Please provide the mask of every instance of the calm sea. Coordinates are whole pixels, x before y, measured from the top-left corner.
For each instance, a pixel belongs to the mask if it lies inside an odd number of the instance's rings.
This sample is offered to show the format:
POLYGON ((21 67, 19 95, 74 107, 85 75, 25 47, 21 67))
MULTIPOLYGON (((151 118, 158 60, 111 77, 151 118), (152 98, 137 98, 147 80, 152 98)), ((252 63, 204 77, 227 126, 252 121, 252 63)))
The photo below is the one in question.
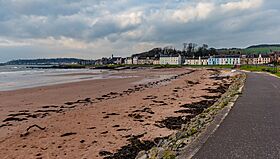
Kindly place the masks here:
POLYGON ((11 65, 7 66, 0 66, 0 91, 17 90, 15 89, 29 88, 33 87, 49 85, 65 83, 80 81, 87 80, 97 79, 112 78, 124 78, 119 76, 112 76, 111 72, 103 70, 80 69, 32 69, 25 66, 14 66, 11 65))

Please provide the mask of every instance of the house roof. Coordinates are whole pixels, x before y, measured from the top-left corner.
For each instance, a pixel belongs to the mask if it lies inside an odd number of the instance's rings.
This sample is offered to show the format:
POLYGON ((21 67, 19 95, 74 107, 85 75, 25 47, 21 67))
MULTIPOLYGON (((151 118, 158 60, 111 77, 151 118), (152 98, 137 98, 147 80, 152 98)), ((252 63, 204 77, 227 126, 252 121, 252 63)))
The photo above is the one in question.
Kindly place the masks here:
POLYGON ((178 57, 182 55, 179 54, 170 54, 168 55, 164 54, 160 54, 160 57, 178 57))
MULTIPOLYGON (((253 55, 248 55, 245 57, 250 58, 259 58, 259 53, 258 55, 256 54, 251 54, 253 55)), ((264 58, 268 58, 271 57, 267 54, 262 54, 261 57, 264 58)))
POLYGON ((157 57, 138 57, 139 60, 152 60, 159 59, 157 57))
POLYGON ((212 56, 212 58, 239 58, 242 56, 240 55, 216 55, 212 56))
MULTIPOLYGON (((189 58, 185 58, 188 60, 199 60, 199 57, 191 57, 189 58)), ((201 60, 205 60, 209 58, 210 57, 201 57, 201 60)))

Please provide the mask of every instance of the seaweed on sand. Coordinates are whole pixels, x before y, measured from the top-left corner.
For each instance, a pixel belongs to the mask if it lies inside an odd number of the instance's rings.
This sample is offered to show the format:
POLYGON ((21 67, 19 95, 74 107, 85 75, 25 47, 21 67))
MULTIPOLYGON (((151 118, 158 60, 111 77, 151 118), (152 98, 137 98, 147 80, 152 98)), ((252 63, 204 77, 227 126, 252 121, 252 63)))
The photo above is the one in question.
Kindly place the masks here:
POLYGON ((64 134, 63 134, 59 137, 64 137, 74 135, 78 134, 74 132, 69 132, 64 134))
POLYGON ((223 84, 225 85, 220 85, 220 86, 216 88, 212 88, 212 89, 210 88, 202 89, 208 91, 210 93, 219 93, 224 94, 227 90, 229 88, 230 84, 223 84))
POLYGON ((189 104, 185 104, 180 106, 182 108, 187 108, 176 111, 175 112, 175 113, 179 113, 186 114, 186 115, 174 117, 166 117, 165 119, 156 122, 155 126, 162 128, 167 128, 173 130, 177 130, 182 128, 180 127, 184 124, 186 124, 193 118, 204 111, 207 108, 213 105, 216 101, 217 100, 203 100, 201 101, 189 104))
POLYGON ((139 152, 144 150, 147 151, 151 149, 153 147, 157 145, 157 143, 163 138, 157 138, 153 141, 143 140, 139 139, 145 135, 143 134, 140 135, 131 137, 127 140, 130 142, 129 144, 122 147, 117 152, 113 154, 110 152, 104 151, 106 152, 105 154, 102 150, 100 155, 104 155, 105 156, 104 159, 135 159, 139 152))
POLYGON ((184 115, 186 116, 171 117, 167 117, 164 119, 160 121, 157 121, 155 125, 156 126, 162 128, 166 127, 167 128, 173 130, 178 130, 182 128, 180 127, 184 124, 186 124, 195 116, 193 115, 184 115))
POLYGON ((221 97, 221 95, 213 96, 203 95, 205 96, 201 96, 202 98, 209 99, 214 99, 215 100, 221 97))
POLYGON ((28 119, 26 118, 19 118, 13 117, 9 117, 10 118, 6 118, 4 121, 3 119, 3 122, 14 121, 23 121, 28 119))
POLYGON ((149 108, 145 107, 145 108, 141 110, 137 110, 133 111, 133 113, 138 112, 145 112, 151 114, 156 114, 151 110, 153 109, 149 108))
POLYGON ((213 105, 216 101, 214 100, 201 100, 203 101, 196 102, 189 104, 185 104, 180 106, 180 107, 185 108, 200 108, 204 109, 209 107, 213 105))
POLYGON ((133 118, 136 119, 140 119, 144 116, 136 113, 131 113, 133 114, 129 114, 128 116, 133 118))
POLYGON ((190 108, 186 109, 182 109, 177 111, 175 111, 175 113, 190 114, 197 115, 203 112, 204 109, 202 108, 190 108))

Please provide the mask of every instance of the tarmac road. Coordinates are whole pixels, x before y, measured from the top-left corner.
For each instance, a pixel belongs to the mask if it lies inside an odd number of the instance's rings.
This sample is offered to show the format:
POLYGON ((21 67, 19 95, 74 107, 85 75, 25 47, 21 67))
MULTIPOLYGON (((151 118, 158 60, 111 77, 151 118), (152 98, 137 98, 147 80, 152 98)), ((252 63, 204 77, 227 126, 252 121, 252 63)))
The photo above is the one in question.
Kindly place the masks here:
POLYGON ((234 159, 238 158, 243 159, 280 159, 280 79, 266 74, 252 73, 247 73, 248 77, 242 94, 237 101, 235 105, 228 115, 214 134, 212 134, 201 148, 193 157, 195 159, 234 159))

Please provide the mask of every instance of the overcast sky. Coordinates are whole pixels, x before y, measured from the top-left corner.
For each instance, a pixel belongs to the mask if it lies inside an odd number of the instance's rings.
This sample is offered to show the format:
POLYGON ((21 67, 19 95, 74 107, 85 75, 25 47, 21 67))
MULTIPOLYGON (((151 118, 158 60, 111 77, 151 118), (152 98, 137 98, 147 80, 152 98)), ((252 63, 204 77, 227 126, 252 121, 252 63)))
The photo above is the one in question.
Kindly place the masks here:
POLYGON ((182 43, 187 42, 194 42, 200 44, 206 43, 213 47, 245 47, 252 44, 271 43, 279 43, 280 27, 280 0, 274 0, 168 0, 58 0, 0 0, 0 62, 6 61, 12 59, 27 58, 50 57, 68 57, 89 58, 94 59, 113 54, 117 56, 126 56, 156 47, 173 46, 178 49, 182 49, 182 43))

